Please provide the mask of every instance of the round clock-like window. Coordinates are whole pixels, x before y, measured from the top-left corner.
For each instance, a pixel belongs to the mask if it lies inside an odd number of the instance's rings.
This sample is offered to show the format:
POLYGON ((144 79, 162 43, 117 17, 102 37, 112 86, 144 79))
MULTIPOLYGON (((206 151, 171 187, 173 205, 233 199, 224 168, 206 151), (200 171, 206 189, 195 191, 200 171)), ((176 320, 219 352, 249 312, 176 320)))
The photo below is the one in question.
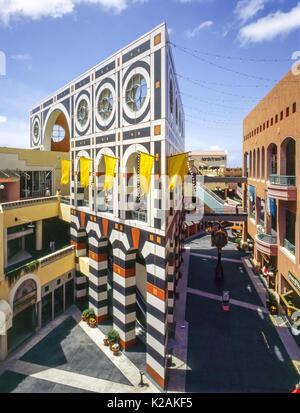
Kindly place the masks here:
POLYGON ((132 112, 136 112, 141 109, 146 99, 147 93, 147 84, 146 80, 143 75, 139 74, 137 74, 132 77, 128 83, 126 90, 126 103, 132 112))
POLYGON ((77 119, 80 125, 83 126, 87 123, 89 114, 89 110, 88 103, 85 99, 82 99, 79 104, 78 106, 77 113, 77 119))
POLYGON ((37 121, 34 123, 33 134, 36 140, 38 139, 39 133, 39 125, 37 121))
POLYGON ((113 108, 113 96, 111 91, 107 88, 101 92, 98 102, 98 112, 102 120, 107 120, 110 116, 112 112, 113 108))

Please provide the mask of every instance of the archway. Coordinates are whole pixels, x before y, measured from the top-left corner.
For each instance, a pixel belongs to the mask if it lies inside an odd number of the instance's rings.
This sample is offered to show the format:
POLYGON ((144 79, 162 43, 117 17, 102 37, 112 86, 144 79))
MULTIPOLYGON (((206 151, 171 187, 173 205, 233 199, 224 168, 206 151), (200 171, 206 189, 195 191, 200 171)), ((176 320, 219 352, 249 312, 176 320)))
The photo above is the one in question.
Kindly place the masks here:
POLYGON ((141 193, 140 181, 139 172, 139 152, 133 152, 128 158, 126 163, 127 191, 126 218, 140 221, 147 222, 148 195, 141 193))
POLYGON ((260 179, 260 160, 261 162, 260 157, 260 150, 258 147, 257 152, 257 179, 260 179))
POLYGON ((273 174, 277 174, 277 145, 273 143, 272 143, 268 146, 267 151, 267 179, 269 179, 270 175, 273 174))
POLYGON ((292 137, 288 137, 283 140, 283 141, 280 146, 280 175, 291 176, 295 176, 296 174, 296 148, 295 141, 292 137))
POLYGON ((69 116, 66 110, 63 105, 58 105, 58 107, 56 108, 47 116, 45 124, 43 138, 43 142, 44 150, 52 151, 69 152, 70 148, 70 137, 69 116))
POLYGON ((261 155, 261 179, 265 180, 265 149, 263 145, 261 155))
POLYGON ((244 166, 243 175, 244 177, 248 177, 248 152, 245 152, 244 155, 244 166))
MULTIPOLYGON (((75 201, 77 206, 86 207, 90 208, 91 183, 91 179, 89 177, 89 186, 84 187, 83 188, 81 184, 80 173, 81 175, 80 166, 80 158, 82 157, 88 159, 90 159, 90 155, 87 151, 81 150, 77 155, 75 159, 75 169, 74 167, 75 175, 75 194, 76 192, 75 201)), ((89 172, 91 176, 92 170, 92 163, 91 161, 90 167, 90 171, 89 172)))
POLYGON ((249 162, 250 169, 250 173, 249 174, 251 178, 252 176, 252 151, 250 151, 249 162))
MULTIPOLYGON (((97 157, 96 162, 96 176, 95 199, 95 206, 96 212, 104 212, 113 213, 114 199, 114 186, 109 190, 104 190, 105 174, 106 169, 105 165, 105 161, 104 154, 101 154, 100 158, 97 157)), ((108 157, 114 155, 109 153, 108 157)))
POLYGON ((36 329, 40 324, 40 316, 39 312, 40 308, 38 304, 40 301, 40 287, 32 276, 23 276, 10 292, 9 299, 13 313, 13 317, 12 326, 7 333, 8 351, 10 352, 31 336, 33 335, 36 329))

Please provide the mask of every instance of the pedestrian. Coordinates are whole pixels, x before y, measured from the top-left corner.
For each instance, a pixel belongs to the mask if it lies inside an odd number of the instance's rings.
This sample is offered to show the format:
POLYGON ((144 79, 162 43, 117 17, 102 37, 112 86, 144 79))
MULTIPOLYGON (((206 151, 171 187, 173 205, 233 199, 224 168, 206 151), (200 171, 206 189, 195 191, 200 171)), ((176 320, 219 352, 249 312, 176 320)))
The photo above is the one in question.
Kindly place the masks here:
POLYGON ((53 253, 55 250, 55 241, 50 241, 50 249, 53 253))
POLYGON ((294 390, 291 391, 291 393, 300 393, 300 384, 297 383, 295 386, 294 390))
POLYGON ((47 196, 51 196, 51 195, 50 191, 48 187, 46 187, 45 194, 46 198, 47 196))

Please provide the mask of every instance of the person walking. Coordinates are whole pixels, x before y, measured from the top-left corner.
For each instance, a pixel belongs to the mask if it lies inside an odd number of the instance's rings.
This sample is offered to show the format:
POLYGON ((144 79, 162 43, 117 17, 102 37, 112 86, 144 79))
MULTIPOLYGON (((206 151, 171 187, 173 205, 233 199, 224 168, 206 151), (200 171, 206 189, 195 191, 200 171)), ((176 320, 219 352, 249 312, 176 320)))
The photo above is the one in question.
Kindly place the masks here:
POLYGON ((49 188, 47 187, 45 191, 45 195, 46 197, 51 196, 51 194, 49 188))

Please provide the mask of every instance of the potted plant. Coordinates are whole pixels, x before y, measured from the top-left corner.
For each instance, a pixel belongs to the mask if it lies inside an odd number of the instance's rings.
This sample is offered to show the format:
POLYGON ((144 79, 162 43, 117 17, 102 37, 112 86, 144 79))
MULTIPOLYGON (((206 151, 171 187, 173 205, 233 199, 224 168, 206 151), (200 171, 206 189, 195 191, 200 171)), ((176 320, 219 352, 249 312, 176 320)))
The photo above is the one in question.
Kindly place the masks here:
POLYGON ((117 356, 119 354, 119 350, 120 348, 119 344, 116 343, 112 345, 112 347, 113 355, 117 356))
POLYGON ((105 346, 109 346, 108 337, 106 334, 103 340, 105 346))
POLYGON ((88 315, 89 309, 85 309, 82 313, 82 316, 81 317, 83 321, 87 321, 88 317, 88 315))
POLYGON ((112 351, 112 348, 113 344, 118 343, 120 337, 118 332, 115 330, 110 330, 107 335, 110 348, 112 351))
POLYGON ((93 309, 91 308, 86 310, 85 309, 86 322, 89 323, 89 319, 91 318, 95 318, 95 313, 93 309))
POLYGON ((90 317, 92 318, 89 318, 89 325, 91 328, 95 328, 96 324, 96 319, 94 317, 90 317))

